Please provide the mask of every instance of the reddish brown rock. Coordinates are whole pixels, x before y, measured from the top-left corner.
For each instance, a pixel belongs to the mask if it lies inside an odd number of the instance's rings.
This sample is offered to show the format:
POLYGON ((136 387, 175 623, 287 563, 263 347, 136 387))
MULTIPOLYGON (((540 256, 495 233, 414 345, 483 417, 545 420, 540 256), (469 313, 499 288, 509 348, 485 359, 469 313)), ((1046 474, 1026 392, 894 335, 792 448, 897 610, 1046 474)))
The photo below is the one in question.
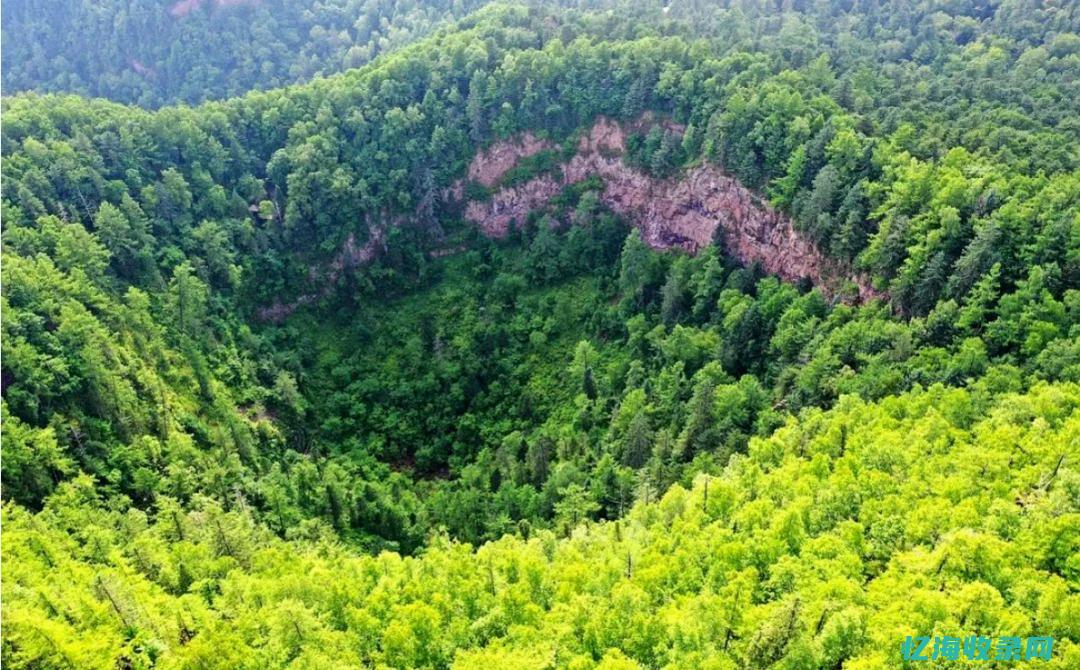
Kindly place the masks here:
POLYGON ((510 142, 500 142, 478 153, 471 162, 467 174, 467 179, 478 183, 486 187, 491 187, 498 183, 505 173, 517 165, 520 160, 538 153, 553 146, 550 142, 538 138, 527 132, 510 142))
MULTIPOLYGON (((766 271, 791 282, 807 278, 830 292, 848 278, 858 286, 860 300, 884 296, 872 288, 867 278, 847 273, 795 230, 790 220, 717 166, 703 165, 688 170, 674 179, 659 179, 624 165, 621 156, 625 149, 626 133, 620 124, 601 118, 579 142, 577 154, 561 165, 561 180, 547 173, 517 186, 500 189, 488 200, 465 203, 464 216, 489 236, 503 237, 513 225, 521 225, 531 211, 542 207, 566 186, 598 174, 604 181, 601 202, 639 227, 644 240, 655 248, 680 248, 693 253, 714 241, 718 227, 722 229, 729 252, 744 264, 759 262, 766 271)), ((483 174, 491 185, 513 165, 515 161, 542 149, 530 135, 514 142, 503 143, 478 154, 469 167, 469 179, 483 174), (496 161, 490 168, 483 163, 490 158, 496 161)), ((460 199, 465 189, 460 181, 447 191, 448 197, 460 199)), ((680 133, 683 129, 670 123, 670 129, 680 133)))
POLYGON ((484 234, 492 237, 501 238, 509 232, 511 223, 515 222, 519 224, 525 221, 529 213, 545 203, 560 192, 565 185, 546 173, 519 186, 500 189, 489 201, 484 202, 472 201, 465 204, 465 218, 479 227, 484 234))
MULTIPOLYGON (((442 198, 463 204, 464 217, 489 237, 500 238, 525 221, 530 212, 543 207, 566 186, 597 175, 603 179, 602 203, 637 226, 647 244, 658 249, 680 248, 693 254, 714 241, 718 229, 722 229, 728 251, 743 264, 758 262, 768 272, 791 282, 808 279, 829 294, 836 294, 846 279, 856 284, 860 301, 888 296, 873 289, 867 277, 852 273, 826 256, 795 230, 789 218, 716 166, 705 164, 686 170, 673 179, 659 179, 626 166, 621 158, 625 150, 627 130, 644 133, 658 121, 670 132, 683 133, 684 127, 646 115, 628 126, 601 117, 579 141, 575 155, 560 165, 559 177, 545 173, 519 185, 498 189, 489 200, 462 202, 468 180, 492 188, 521 160, 555 145, 528 133, 508 142, 499 142, 477 154, 468 167, 467 176, 443 191, 442 198)), ((328 293, 344 270, 369 263, 384 247, 385 227, 373 226, 370 240, 360 247, 351 235, 329 266, 313 267, 309 279, 317 287, 289 303, 276 303, 259 311, 260 319, 280 322, 302 305, 309 304, 328 293)), ((454 252, 435 251, 432 258, 454 252)), ((387 225, 400 225, 400 219, 387 225)))

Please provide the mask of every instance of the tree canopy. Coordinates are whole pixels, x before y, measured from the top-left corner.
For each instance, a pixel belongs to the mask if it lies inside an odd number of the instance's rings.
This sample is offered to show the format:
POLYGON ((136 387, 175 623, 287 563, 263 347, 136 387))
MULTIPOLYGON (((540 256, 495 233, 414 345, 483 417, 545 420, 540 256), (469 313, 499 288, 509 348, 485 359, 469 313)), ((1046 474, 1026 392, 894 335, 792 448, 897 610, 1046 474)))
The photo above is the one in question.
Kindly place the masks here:
POLYGON ((553 5, 400 3, 299 5, 267 3, 189 2, 164 25, 150 9, 67 2, 45 5, 85 31, 50 50, 77 49, 84 68, 39 47, 50 28, 18 1, 4 6, 5 85, 67 94, 22 93, 2 98, 2 284, 4 661, 15 668, 194 667, 898 668, 901 639, 916 634, 1055 636, 1054 668, 1077 661, 1080 402, 1080 30, 1074 10, 1033 2, 796 3, 780 10, 753 2, 553 5), (722 236, 695 254, 652 249, 632 223, 605 206, 601 176, 570 183, 495 240, 467 222, 464 206, 558 175, 583 133, 602 116, 628 129, 624 164, 636 175, 679 183, 695 165, 714 165, 774 205, 832 269, 865 277, 877 299, 851 300, 857 291, 786 283, 736 259, 722 236), (468 163, 481 151, 525 133, 544 146, 489 185, 468 178, 468 163), (116 74, 122 33, 134 30, 179 76, 139 79, 116 74), (227 73, 212 64, 248 37, 273 33, 265 66, 256 51, 227 73), (355 23, 324 50, 324 27, 355 23), (362 67, 282 88, 271 88, 372 60, 362 67), (184 40, 230 34, 201 52, 184 40))

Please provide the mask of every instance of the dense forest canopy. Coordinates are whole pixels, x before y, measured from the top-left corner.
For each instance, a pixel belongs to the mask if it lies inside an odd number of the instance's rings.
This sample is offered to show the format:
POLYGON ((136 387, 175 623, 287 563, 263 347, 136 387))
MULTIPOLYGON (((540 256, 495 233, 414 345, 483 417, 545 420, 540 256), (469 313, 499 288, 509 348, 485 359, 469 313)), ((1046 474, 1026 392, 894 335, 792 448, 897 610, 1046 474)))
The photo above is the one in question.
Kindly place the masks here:
POLYGON ((68 94, 23 93, 2 99, 4 660, 14 668, 242 667, 897 668, 905 634, 1055 636, 1054 668, 1080 664, 1080 405, 1080 14, 1072 3, 895 1, 870 3, 677 2, 666 8, 618 3, 524 4, 354 3, 266 3, 184 2, 181 13, 65 2, 4 6, 5 87, 108 96, 155 110, 68 94), (838 274, 866 278, 870 293, 785 282, 739 260, 725 234, 693 254, 649 247, 634 220, 612 210, 602 177, 568 180, 565 168, 598 118, 627 130, 625 165, 632 175, 677 184, 699 166, 714 166, 769 202, 838 274), (540 180, 559 189, 499 239, 483 235, 464 210, 540 180), (470 161, 529 134, 542 147, 484 184, 468 177, 470 161), (169 77, 133 78, 124 33, 135 35, 169 77), (265 55, 223 66, 259 30, 274 35, 265 55), (74 23, 76 39, 54 43, 49 13, 74 23), (294 86, 259 90, 364 63, 371 64, 294 86))
POLYGON ((181 0, 93 1, 49 0, 42 2, 12 0, 3 4, 3 87, 7 93, 29 90, 71 92, 153 107, 176 102, 196 103, 305 81, 361 65, 483 5, 480 0, 439 1, 329 0, 314 3, 297 0, 181 0))
POLYGON ((422 557, 359 556, 327 538, 287 543, 266 530, 243 507, 227 511, 205 498, 189 510, 165 506, 155 524, 142 511, 109 509, 86 476, 67 481, 38 515, 13 507, 5 518, 7 607, 6 658, 43 660, 41 667, 113 668, 120 657, 136 667, 195 668, 339 667, 570 668, 899 668, 899 640, 915 631, 989 635, 1054 635, 1056 659, 1025 667, 1074 668, 1080 604, 1076 591, 1076 471, 1054 466, 1080 440, 1080 388, 1076 384, 1038 385, 1026 394, 996 394, 984 383, 967 390, 935 388, 868 404, 849 396, 834 411, 810 411, 689 487, 675 486, 655 502, 638 504, 623 520, 580 528, 567 538, 550 531, 506 536, 475 551, 437 535, 422 557))

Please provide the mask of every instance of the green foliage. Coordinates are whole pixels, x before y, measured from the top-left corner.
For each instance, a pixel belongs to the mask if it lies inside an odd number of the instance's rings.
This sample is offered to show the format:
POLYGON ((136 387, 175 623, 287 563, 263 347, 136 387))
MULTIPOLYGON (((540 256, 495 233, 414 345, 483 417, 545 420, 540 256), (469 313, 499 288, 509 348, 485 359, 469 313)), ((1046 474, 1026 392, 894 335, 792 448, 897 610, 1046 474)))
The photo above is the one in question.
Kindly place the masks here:
POLYGON ((392 51, 485 4, 478 0, 461 2, 330 0, 314 4, 289 0, 223 2, 175 1, 107 4, 65 0, 42 4, 14 1, 3 9, 5 69, 3 83, 6 92, 26 90, 72 92, 150 107, 179 102, 194 103, 302 82, 365 64, 385 52, 392 51))
POLYGON ((628 137, 625 157, 627 164, 657 176, 664 177, 671 176, 685 161, 684 147, 678 134, 672 130, 666 129, 659 125, 653 125, 645 135, 635 134, 628 137))
MULTIPOLYGON (((902 637, 938 629, 957 635, 1045 634, 1055 636, 1053 668, 1068 668, 1077 660, 1077 557, 1076 442, 1080 437, 1080 388, 1073 384, 1041 385, 1024 394, 995 394, 985 383, 966 391, 934 386, 872 404, 847 395, 832 411, 808 410, 767 438, 752 439, 748 452, 711 476, 697 476, 690 487, 675 486, 657 501, 638 504, 620 521, 585 524, 563 539, 545 530, 524 538, 509 536, 475 549, 436 537, 421 557, 359 556, 324 536, 286 542, 267 532, 243 509, 226 512, 203 498, 186 512, 164 499, 151 514, 108 507, 85 476, 65 482, 39 514, 5 504, 4 658, 11 667, 112 667, 213 668, 328 667, 570 667, 899 667, 902 637)), ((585 517, 592 502, 580 484, 564 486, 557 508, 569 524, 585 517)))
MULTIPOLYGON (((15 667, 657 667, 897 667, 897 640, 914 632, 1054 634, 1059 667, 1077 664, 1077 422, 1080 389, 1080 195, 1075 26, 1051 7, 896 1, 874 9, 827 2, 773 14, 756 7, 688 3, 608 12, 498 3, 360 69, 290 88, 155 112, 71 96, 4 97, 3 220, 4 661, 15 667), (724 239, 694 255, 658 252, 604 207, 599 176, 573 184, 497 243, 464 226, 458 208, 441 197, 485 142, 529 130, 565 144, 516 164, 495 188, 552 171, 599 115, 627 122, 629 165, 674 180, 685 166, 712 160, 781 207, 838 272, 863 272, 887 299, 846 305, 824 287, 790 286, 727 258, 724 239)), ((67 24, 46 25, 19 3, 4 5, 6 84, 107 93, 150 106, 289 82, 360 62, 409 38, 472 5, 312 5, 277 3, 206 3, 146 34, 175 76, 137 83, 115 71, 117 40, 42 38, 67 24), (236 39, 257 45, 228 78, 204 64, 236 51, 236 39), (78 69, 34 46, 44 40, 110 66, 78 69), (214 21, 223 35, 200 50, 174 47, 172 28, 204 37, 214 21)), ((70 3, 40 13, 85 22, 90 7, 70 3)), ((116 34, 132 30, 139 7, 114 15, 116 34)), ((466 184, 469 199, 493 193, 466 184)))

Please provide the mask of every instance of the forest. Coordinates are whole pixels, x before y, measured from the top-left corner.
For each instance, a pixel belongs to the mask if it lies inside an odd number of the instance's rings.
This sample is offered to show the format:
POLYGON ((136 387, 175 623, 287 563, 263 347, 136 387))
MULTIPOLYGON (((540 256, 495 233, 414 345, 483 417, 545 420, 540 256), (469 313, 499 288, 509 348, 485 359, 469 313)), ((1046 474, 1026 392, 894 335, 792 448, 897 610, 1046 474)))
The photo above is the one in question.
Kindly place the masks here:
POLYGON ((178 102, 195 103, 303 82, 364 64, 482 6, 480 0, 443 1, 431 0, 327 0, 313 3, 296 0, 112 0, 108 2, 61 0, 11 0, 2 6, 5 65, 2 78, 4 90, 70 92, 152 107, 178 102))
MULTIPOLYGON (((921 667, 901 656, 905 636, 1053 637, 1051 660, 970 662, 962 667, 1080 667, 1080 6, 1031 0, 878 0, 874 2, 421 2, 16 2, 3 6, 2 239, 2 661, 13 668, 872 668, 921 667), (746 255, 745 226, 721 225, 706 245, 658 234, 612 190, 615 169, 631 184, 660 184, 675 192, 715 169, 755 196, 746 206, 779 226, 813 272, 793 282, 746 255), (603 148, 590 159, 610 171, 584 175, 582 150, 599 122, 627 136, 622 153, 603 148), (501 235, 476 224, 476 213, 502 206, 531 204, 501 235)), ((679 215, 713 211, 691 198, 679 215)))

